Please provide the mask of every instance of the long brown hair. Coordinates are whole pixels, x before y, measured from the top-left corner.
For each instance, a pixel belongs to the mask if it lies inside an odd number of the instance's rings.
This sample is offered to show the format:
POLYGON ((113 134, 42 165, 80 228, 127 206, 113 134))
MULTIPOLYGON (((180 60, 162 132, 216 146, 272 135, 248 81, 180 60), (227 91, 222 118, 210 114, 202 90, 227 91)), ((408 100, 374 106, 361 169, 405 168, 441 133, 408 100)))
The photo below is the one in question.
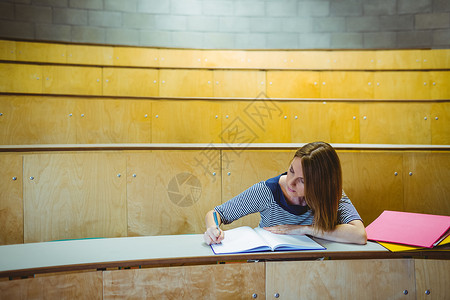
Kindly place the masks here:
POLYGON ((329 231, 335 228, 337 224, 337 212, 339 201, 342 196, 342 172, 339 158, 332 146, 324 142, 315 142, 308 144, 297 150, 294 156, 301 158, 304 181, 305 200, 307 204, 314 212, 314 225, 317 230, 322 231, 329 231))

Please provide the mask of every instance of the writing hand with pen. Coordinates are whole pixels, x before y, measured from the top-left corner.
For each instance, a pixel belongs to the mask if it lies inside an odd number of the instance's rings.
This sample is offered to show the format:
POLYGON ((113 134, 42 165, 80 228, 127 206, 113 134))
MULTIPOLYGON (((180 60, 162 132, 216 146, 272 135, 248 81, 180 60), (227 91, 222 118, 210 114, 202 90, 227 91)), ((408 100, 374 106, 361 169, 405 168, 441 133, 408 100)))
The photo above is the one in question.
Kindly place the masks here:
POLYGON ((209 245, 213 244, 217 244, 221 243, 224 238, 224 231, 220 229, 220 227, 221 221, 220 216, 216 211, 212 210, 211 211, 207 213, 205 220, 206 224, 206 231, 204 234, 204 239, 205 243, 209 245))

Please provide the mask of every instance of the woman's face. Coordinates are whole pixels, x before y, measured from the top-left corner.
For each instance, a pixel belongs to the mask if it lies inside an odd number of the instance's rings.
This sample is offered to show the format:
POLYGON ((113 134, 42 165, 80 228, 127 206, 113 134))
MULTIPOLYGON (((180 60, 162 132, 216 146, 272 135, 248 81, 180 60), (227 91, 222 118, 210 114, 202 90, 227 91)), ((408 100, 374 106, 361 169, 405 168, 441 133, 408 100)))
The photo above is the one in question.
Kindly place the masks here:
POLYGON ((291 199, 292 204, 299 205, 303 203, 305 194, 304 193, 304 182, 301 158, 295 157, 290 166, 287 173, 286 182, 286 190, 291 199))

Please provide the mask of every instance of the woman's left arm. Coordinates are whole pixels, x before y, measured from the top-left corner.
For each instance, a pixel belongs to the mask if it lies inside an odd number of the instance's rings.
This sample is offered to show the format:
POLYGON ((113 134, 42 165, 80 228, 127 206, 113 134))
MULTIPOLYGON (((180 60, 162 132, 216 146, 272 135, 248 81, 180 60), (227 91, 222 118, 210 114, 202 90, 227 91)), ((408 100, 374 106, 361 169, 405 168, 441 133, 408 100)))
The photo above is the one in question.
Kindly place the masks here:
POLYGON ((334 230, 325 232, 318 231, 314 230, 314 227, 310 225, 279 225, 271 227, 265 227, 265 229, 273 233, 280 234, 286 234, 309 235, 320 238, 333 241, 346 243, 365 244, 367 243, 367 236, 364 225, 361 220, 353 220, 346 224, 340 224, 336 226, 334 230))

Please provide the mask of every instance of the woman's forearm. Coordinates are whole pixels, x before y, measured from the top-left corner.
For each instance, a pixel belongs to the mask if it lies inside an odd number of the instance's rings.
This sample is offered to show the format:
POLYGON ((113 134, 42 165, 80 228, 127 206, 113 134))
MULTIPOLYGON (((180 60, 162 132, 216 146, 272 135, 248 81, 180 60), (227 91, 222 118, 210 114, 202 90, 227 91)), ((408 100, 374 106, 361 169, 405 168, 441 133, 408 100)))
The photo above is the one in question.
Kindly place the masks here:
POLYGON ((339 242, 361 244, 367 244, 367 237, 366 232, 364 226, 361 221, 357 220, 358 221, 353 221, 347 224, 340 224, 336 226, 334 230, 326 232, 314 231, 314 229, 311 225, 309 228, 310 233, 306 233, 319 238, 339 242))
POLYGON ((346 243, 365 244, 367 243, 367 237, 365 229, 363 223, 359 220, 354 220, 347 224, 340 224, 336 226, 334 230, 325 232, 315 230, 313 226, 307 225, 281 225, 270 227, 264 228, 267 230, 274 233, 281 234, 292 234, 309 235, 320 238, 333 241, 346 243))

